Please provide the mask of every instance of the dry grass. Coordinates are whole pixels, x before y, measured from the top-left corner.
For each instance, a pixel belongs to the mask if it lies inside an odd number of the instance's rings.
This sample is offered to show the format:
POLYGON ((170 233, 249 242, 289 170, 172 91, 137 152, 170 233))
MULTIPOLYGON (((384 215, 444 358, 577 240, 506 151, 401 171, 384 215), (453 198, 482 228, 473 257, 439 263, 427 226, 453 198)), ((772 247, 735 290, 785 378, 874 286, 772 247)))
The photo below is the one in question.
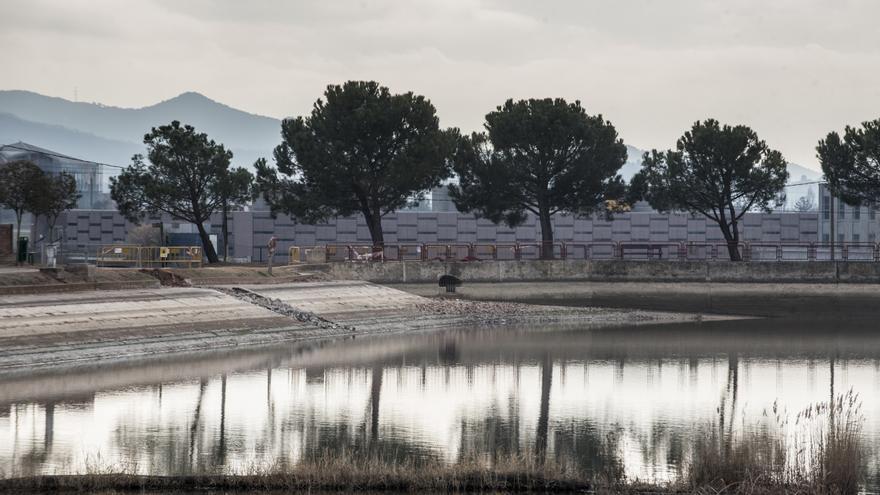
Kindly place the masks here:
POLYGON ((521 457, 508 458, 490 467, 475 460, 463 461, 450 466, 439 463, 417 463, 406 461, 391 463, 372 457, 324 454, 304 461, 294 466, 251 467, 242 471, 211 475, 177 476, 143 476, 127 472, 124 467, 93 467, 88 474, 65 476, 43 476, 0 480, 0 492, 4 493, 121 491, 156 492, 174 491, 265 492, 312 490, 335 492, 402 492, 406 493, 447 492, 455 493, 496 491, 509 492, 566 492, 590 490, 593 485, 568 467, 555 463, 538 464, 532 459, 521 457))
POLYGON ((698 441, 686 477, 686 486, 696 493, 762 494, 781 493, 845 495, 857 493, 864 479, 865 453, 861 438, 864 419, 857 395, 850 391, 832 401, 815 404, 796 414, 793 423, 773 405, 772 413, 778 433, 788 430, 793 433, 788 442, 767 430, 739 435, 714 432, 698 441))

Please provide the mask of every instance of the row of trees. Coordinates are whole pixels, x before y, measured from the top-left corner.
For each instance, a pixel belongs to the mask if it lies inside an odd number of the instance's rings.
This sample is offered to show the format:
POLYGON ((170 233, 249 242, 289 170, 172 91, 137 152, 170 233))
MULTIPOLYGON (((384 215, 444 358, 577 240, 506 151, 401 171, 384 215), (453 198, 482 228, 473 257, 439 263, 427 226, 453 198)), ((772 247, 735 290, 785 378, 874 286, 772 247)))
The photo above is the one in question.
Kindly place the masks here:
MULTIPOLYGON (((697 123, 678 140, 674 149, 645 153, 641 170, 627 185, 618 173, 627 158, 626 148, 613 125, 600 115, 589 115, 579 102, 569 103, 562 99, 509 100, 485 116, 484 131, 463 136, 457 128, 442 129, 431 101, 414 93, 394 94, 375 82, 350 81, 340 86, 329 85, 322 99, 317 100, 310 115, 283 121, 280 144, 274 151, 274 167, 262 158, 255 163, 256 178, 243 168, 231 168, 232 153, 202 134, 177 122, 154 129, 144 137, 149 164, 140 156, 111 183, 111 195, 125 215, 134 220, 144 213, 162 211, 197 225, 210 262, 218 261, 203 225, 214 211, 226 211, 262 195, 275 213, 282 212, 309 223, 338 215, 363 214, 375 246, 384 244, 381 217, 398 209, 454 175, 459 181, 449 188, 457 209, 516 227, 531 213, 539 218, 546 256, 552 256, 552 214, 561 213, 580 215, 614 211, 643 198, 659 211, 685 211, 705 216, 718 224, 728 244, 731 260, 739 260, 739 223, 746 212, 768 210, 779 203, 788 175, 785 159, 745 126, 728 126, 711 119, 697 123)), ((876 121, 859 130, 847 128, 844 139, 833 133, 820 143, 819 156, 831 188, 849 202, 870 202, 880 199, 880 124, 876 121)))
POLYGON ((49 241, 53 243, 54 228, 58 218, 62 212, 75 207, 80 197, 74 176, 64 172, 54 175, 46 173, 31 161, 18 160, 0 166, 0 206, 13 211, 16 218, 16 232, 20 235, 22 218, 25 213, 30 213, 37 217, 45 217, 50 237, 49 241))

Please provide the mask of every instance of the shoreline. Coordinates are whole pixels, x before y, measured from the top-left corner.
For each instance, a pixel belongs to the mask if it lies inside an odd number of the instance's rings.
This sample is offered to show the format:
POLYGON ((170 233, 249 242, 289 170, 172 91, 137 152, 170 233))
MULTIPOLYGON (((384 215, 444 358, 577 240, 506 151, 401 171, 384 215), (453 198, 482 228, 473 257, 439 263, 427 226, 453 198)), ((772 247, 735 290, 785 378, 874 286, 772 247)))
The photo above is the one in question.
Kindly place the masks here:
POLYGON ((64 368, 85 364, 120 362, 174 354, 190 354, 213 350, 274 346, 372 336, 434 331, 453 328, 530 324, 598 326, 680 322, 727 318, 677 312, 661 312, 626 309, 587 308, 427 298, 370 283, 333 281, 215 288, 171 288, 6 297, 0 304, 0 374, 32 373, 36 369, 64 368))

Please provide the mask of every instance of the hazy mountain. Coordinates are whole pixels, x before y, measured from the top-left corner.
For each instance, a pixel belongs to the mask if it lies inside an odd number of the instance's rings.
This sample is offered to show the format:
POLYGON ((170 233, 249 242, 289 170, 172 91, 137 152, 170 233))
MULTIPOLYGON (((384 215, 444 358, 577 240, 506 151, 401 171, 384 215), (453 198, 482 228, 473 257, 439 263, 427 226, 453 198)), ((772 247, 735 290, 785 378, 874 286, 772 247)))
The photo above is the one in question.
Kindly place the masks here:
MULTIPOLYGON (((269 158, 273 149, 280 141, 280 120, 252 114, 224 105, 195 92, 188 92, 157 104, 141 108, 121 108, 92 103, 74 102, 60 98, 50 97, 27 91, 9 91, 0 91, 0 112, 11 114, 25 121, 64 127, 74 132, 82 132, 108 140, 136 145, 138 151, 143 151, 142 137, 151 127, 168 123, 175 119, 192 125, 233 151, 236 165, 250 165, 258 157, 263 156, 269 158)), ((110 153, 109 163, 124 165, 129 164, 131 153, 121 154, 110 153)), ((44 140, 38 135, 32 139, 35 145, 53 149, 52 135, 46 135, 44 140)), ((96 156, 86 154, 79 157, 98 160, 96 156)))
POLYGON ((0 113, 0 144, 10 144, 21 141, 49 149, 56 152, 74 157, 81 158, 103 163, 127 165, 134 153, 142 153, 144 149, 143 145, 130 142, 126 142, 103 138, 92 134, 71 129, 62 126, 31 122, 7 113, 0 113))

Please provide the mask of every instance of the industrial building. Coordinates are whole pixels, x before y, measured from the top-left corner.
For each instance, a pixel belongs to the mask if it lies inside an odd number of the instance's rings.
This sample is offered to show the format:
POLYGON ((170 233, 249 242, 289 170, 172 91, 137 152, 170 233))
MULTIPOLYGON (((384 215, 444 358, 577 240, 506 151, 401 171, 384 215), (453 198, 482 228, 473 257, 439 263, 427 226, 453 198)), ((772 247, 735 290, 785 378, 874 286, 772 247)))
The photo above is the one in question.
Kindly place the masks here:
POLYGON ((837 244, 845 243, 860 244, 864 243, 875 244, 880 238, 880 222, 878 222, 878 206, 851 206, 846 204, 838 198, 833 197, 825 184, 819 184, 819 237, 821 243, 829 243, 833 240, 837 244))

